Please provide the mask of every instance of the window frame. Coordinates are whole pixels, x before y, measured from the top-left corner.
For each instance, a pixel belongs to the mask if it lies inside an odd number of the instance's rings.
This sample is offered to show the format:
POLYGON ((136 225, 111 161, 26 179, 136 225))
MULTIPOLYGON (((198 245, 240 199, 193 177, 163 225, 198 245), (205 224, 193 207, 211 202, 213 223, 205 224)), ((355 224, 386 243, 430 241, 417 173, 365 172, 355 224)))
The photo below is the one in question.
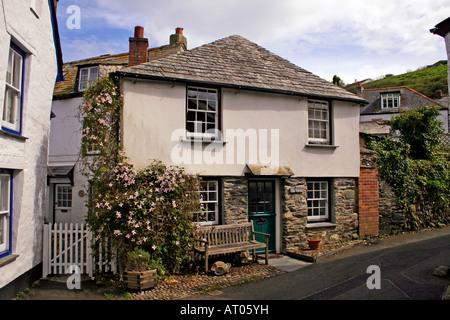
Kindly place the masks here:
MULTIPOLYGON (((68 210, 72 209, 73 201, 73 187, 69 184, 55 184, 55 189, 56 187, 55 194, 55 209, 58 210, 68 210), (67 186, 70 190, 70 199, 61 199, 61 204, 66 204, 66 206, 62 205, 60 205, 59 200, 60 202, 59 195, 59 189, 62 188, 66 188, 67 186), (70 200, 70 206, 68 205, 70 200)), ((69 195, 69 192, 66 192, 66 195, 69 195)))
MULTIPOLYGON (((211 86, 201 86, 193 84, 186 85, 186 100, 185 117, 185 121, 186 139, 206 139, 215 140, 220 137, 219 132, 221 129, 221 89, 217 87, 211 86), (195 90, 198 92, 200 90, 206 90, 208 95, 209 91, 215 91, 216 95, 216 110, 213 112, 209 111, 208 108, 204 111, 198 108, 198 100, 204 100, 206 99, 199 99, 197 94, 195 99, 189 97, 189 92, 195 90), (197 121, 197 112, 208 113, 214 113, 214 133, 208 132, 208 129, 206 125, 205 132, 195 132, 195 123, 199 121, 197 121), (189 108, 189 102, 193 100, 197 100, 197 109, 189 108), (189 120, 188 115, 189 112, 196 112, 195 117, 196 120, 189 120), (188 122, 194 122, 194 132, 190 131, 188 128, 188 122)), ((203 123, 208 124, 208 121, 202 121, 202 130, 203 128, 203 123)), ((206 101, 210 101, 207 97, 206 101)))
POLYGON ((5 82, 5 90, 4 99, 1 112, 1 129, 10 133, 21 135, 22 131, 23 106, 24 86, 24 81, 26 58, 26 53, 18 47, 18 46, 11 42, 10 44, 8 56, 7 70, 11 69, 11 79, 9 84, 8 81, 8 70, 7 72, 5 82), (6 110, 7 110, 6 106, 8 99, 7 98, 8 92, 13 92, 11 93, 18 96, 14 110, 14 123, 8 121, 4 118, 6 110), (18 82, 20 88, 14 87, 14 67, 15 63, 14 56, 10 59, 11 52, 20 56, 20 69, 17 75, 21 78, 18 82), (10 60, 12 63, 10 68, 10 60))
POLYGON ((400 108, 401 104, 401 94, 398 92, 387 92, 385 93, 380 93, 381 107, 381 109, 396 109, 400 108), (392 106, 388 106, 391 102, 392 106))
MULTIPOLYGON (((315 144, 332 145, 332 114, 331 101, 327 100, 312 99, 308 99, 307 103, 308 105, 307 111, 308 113, 308 144, 315 144), (317 105, 315 104, 326 105, 326 108, 320 108, 325 109, 327 113, 326 118, 321 117, 321 119, 311 118, 310 116, 311 114, 310 109, 314 108, 312 104, 317 105), (316 123, 325 123, 326 125, 325 129, 320 128, 314 128, 316 127, 311 128, 311 122, 316 123), (315 136, 315 130, 319 130, 319 132, 325 130, 326 136, 325 138, 315 136), (311 137, 311 130, 313 130, 313 133, 311 137)), ((319 109, 318 107, 314 109, 319 109)))
MULTIPOLYGON (((0 177, 8 177, 7 195, 7 199, 8 203, 7 210, 4 210, 0 215, 6 215, 3 217, 5 224, 5 231, 3 240, 5 243, 0 245, 0 258, 8 255, 12 253, 12 233, 13 211, 13 187, 12 170, 0 169, 0 177)), ((0 197, 1 195, 3 185, 0 180, 0 197)), ((1 204, 0 205, 0 211, 1 209, 1 204)), ((1 203, 1 197, 0 202, 1 203)))
MULTIPOLYGON (((215 183, 215 188, 216 200, 200 200, 200 204, 201 208, 200 211, 194 211, 194 222, 196 225, 203 226, 217 225, 221 222, 219 221, 220 213, 220 179, 203 179, 200 183, 200 188, 202 183, 206 183, 208 187, 210 183, 215 183), (198 217, 201 212, 203 204, 208 204, 210 203, 215 203, 214 220, 199 221, 198 217)), ((214 191, 209 191, 209 187, 206 191, 202 190, 199 190, 200 195, 205 192, 208 194, 214 191)), ((208 219, 208 213, 205 213, 207 217, 208 219)))
POLYGON ((308 179, 306 182, 307 189, 306 187, 307 219, 308 223, 325 222, 331 222, 331 185, 330 180, 324 179, 308 179), (316 190, 317 189, 310 189, 308 185, 312 183, 313 184, 320 183, 320 189, 316 190), (315 209, 319 209, 319 215, 310 215, 310 211, 315 209), (310 201, 318 201, 320 206, 310 206, 310 201), (320 209, 325 208, 325 214, 320 214, 320 209), (314 192, 320 192, 320 196, 316 198, 314 192), (325 206, 321 206, 320 203, 321 201, 325 201, 325 206), (322 184, 326 184, 326 190, 322 189, 322 184), (326 198, 322 197, 322 192, 325 192, 326 198), (310 192, 314 193, 311 199, 310 197, 310 192))
POLYGON ((78 72, 78 81, 77 86, 78 92, 83 92, 88 89, 91 85, 97 81, 98 81, 100 75, 99 74, 99 65, 91 65, 87 66, 80 66, 78 72), (97 77, 94 81, 90 81, 91 72, 92 68, 97 70, 97 77), (82 74, 83 70, 88 70, 88 73, 86 77, 86 81, 82 81, 82 74), (81 87, 82 83, 86 85, 86 87, 82 88, 81 87))

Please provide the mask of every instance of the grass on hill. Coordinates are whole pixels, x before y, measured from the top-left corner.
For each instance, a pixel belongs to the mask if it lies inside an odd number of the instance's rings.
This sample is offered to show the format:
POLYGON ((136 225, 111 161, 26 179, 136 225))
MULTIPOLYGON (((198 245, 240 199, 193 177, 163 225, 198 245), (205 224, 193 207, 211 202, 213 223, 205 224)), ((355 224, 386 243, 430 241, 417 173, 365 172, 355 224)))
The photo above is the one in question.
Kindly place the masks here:
MULTIPOLYGON (((370 89, 390 87, 407 86, 431 98, 436 98, 436 92, 441 89, 443 94, 448 94, 448 70, 447 61, 441 61, 430 67, 398 75, 388 75, 384 78, 367 83, 363 85, 365 89, 370 89)), ((356 92, 356 87, 354 90, 349 90, 356 92)))

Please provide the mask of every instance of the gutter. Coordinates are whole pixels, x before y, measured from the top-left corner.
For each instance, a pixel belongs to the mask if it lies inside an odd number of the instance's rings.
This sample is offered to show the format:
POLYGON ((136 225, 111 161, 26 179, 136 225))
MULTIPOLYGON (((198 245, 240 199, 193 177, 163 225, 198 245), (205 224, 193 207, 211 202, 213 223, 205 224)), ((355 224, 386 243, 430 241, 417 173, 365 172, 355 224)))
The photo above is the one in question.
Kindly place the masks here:
POLYGON ((64 81, 63 72, 62 68, 63 66, 62 52, 60 39, 58 26, 56 12, 56 8, 54 3, 52 0, 48 0, 50 10, 51 18, 53 33, 54 43, 56 52, 57 64, 57 75, 56 82, 64 81))

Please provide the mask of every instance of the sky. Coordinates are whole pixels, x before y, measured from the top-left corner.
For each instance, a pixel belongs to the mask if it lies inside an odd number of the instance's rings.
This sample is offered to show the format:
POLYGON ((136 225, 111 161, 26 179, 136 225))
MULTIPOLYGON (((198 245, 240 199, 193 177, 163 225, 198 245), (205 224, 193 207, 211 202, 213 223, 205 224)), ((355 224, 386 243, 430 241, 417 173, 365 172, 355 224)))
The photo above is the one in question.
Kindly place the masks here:
POLYGON ((134 26, 144 26, 144 36, 148 38, 150 48, 167 44, 176 27, 182 27, 188 42, 188 50, 231 35, 240 35, 255 43, 328 81, 336 74, 347 84, 369 78, 375 79, 387 74, 400 74, 447 59, 444 39, 428 31, 437 24, 450 16, 450 2, 446 0, 309 0, 171 0, 59 0, 57 14, 64 62, 72 61, 101 55, 128 52, 129 38, 134 35, 134 26))

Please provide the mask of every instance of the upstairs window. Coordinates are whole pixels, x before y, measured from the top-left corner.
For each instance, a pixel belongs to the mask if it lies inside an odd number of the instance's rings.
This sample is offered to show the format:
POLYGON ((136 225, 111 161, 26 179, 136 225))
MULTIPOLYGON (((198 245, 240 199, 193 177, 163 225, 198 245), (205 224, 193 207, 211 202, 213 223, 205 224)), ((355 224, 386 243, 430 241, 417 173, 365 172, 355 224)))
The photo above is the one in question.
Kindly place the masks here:
POLYGON ((311 143, 315 143, 326 144, 330 143, 330 115, 329 104, 327 101, 313 100, 308 100, 308 141, 311 143))
POLYGON ((186 129, 188 133, 188 137, 195 138, 199 138, 206 137, 213 138, 217 136, 217 130, 219 130, 218 123, 218 89, 188 87, 187 94, 187 104, 186 125, 186 129))
POLYGON ((386 94, 381 94, 381 109, 392 108, 399 108, 400 106, 401 98, 399 93, 384 93, 386 94))
POLYGON ((11 45, 9 52, 6 79, 6 84, 4 101, 1 124, 2 128, 17 134, 20 134, 21 130, 21 122, 23 86, 23 77, 24 59, 25 55, 24 52, 19 49, 15 46, 11 45))
POLYGON ((99 70, 98 66, 92 66, 94 67, 89 67, 81 68, 79 74, 79 78, 78 91, 82 91, 86 90, 89 86, 97 81, 99 77, 99 70))

